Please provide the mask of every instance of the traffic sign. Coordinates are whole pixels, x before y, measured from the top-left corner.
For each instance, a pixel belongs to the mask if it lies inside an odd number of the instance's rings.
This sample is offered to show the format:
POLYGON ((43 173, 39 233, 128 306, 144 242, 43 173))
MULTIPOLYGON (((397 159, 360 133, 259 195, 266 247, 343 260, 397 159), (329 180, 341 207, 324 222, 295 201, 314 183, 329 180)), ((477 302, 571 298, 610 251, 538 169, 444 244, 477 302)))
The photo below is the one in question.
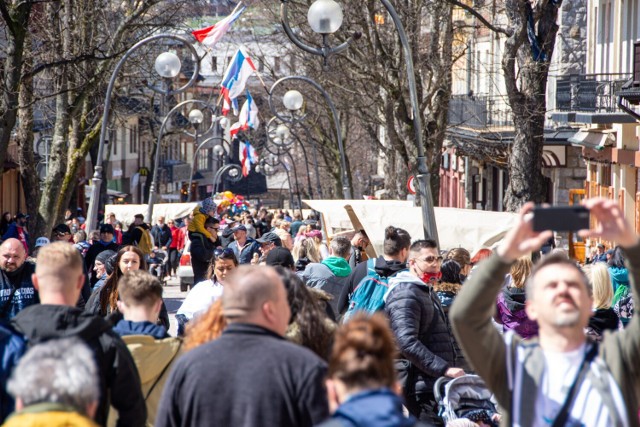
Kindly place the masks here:
POLYGON ((408 180, 407 183, 407 189, 409 193, 415 195, 416 193, 415 180, 415 176, 411 175, 408 180))

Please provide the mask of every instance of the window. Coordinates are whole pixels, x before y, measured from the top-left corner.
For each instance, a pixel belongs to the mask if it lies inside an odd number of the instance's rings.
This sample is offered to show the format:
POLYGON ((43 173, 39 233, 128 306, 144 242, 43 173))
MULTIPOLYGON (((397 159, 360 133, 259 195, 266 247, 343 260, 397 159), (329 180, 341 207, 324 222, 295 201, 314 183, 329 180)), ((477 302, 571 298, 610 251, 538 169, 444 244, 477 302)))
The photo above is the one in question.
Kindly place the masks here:
POLYGON ((109 142, 112 148, 112 153, 113 155, 117 155, 117 134, 116 130, 112 129, 109 132, 109 142))
POLYGON ((211 68, 213 73, 217 73, 217 57, 213 55, 211 55, 211 68))

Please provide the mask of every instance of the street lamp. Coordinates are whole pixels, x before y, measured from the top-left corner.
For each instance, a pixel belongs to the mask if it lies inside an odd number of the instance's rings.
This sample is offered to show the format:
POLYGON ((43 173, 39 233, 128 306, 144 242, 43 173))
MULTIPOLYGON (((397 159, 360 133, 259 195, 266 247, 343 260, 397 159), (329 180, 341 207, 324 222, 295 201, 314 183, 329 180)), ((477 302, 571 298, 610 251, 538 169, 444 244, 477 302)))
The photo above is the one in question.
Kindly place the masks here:
MULTIPOLYGON (((340 164, 343 195, 344 199, 352 199, 350 182, 347 172, 346 159, 346 155, 343 144, 339 115, 331 97, 322 86, 309 77, 303 76, 289 76, 280 79, 273 84, 270 89, 268 101, 269 107, 275 116, 284 122, 297 123, 304 119, 306 115, 297 116, 292 114, 290 117, 284 116, 275 108, 273 97, 276 88, 283 83, 291 81, 300 81, 314 87, 324 98, 331 111, 334 124, 340 157, 340 164)), ((298 108, 291 108, 290 111, 299 111, 303 104, 302 95, 297 91, 289 91, 285 107, 289 106, 294 107, 301 106, 298 108)))
POLYGON ((338 3, 332 0, 316 0, 311 6, 308 13, 308 21, 312 29, 317 33, 322 35, 323 44, 321 48, 315 48, 307 45, 299 39, 291 28, 288 21, 287 6, 289 0, 281 0, 281 21, 285 32, 291 41, 301 49, 309 53, 322 56, 324 59, 324 66, 328 66, 328 58, 332 55, 340 52, 344 50, 354 41, 361 37, 361 32, 355 32, 343 43, 338 46, 332 47, 328 44, 328 35, 333 33, 339 29, 342 23, 342 10, 338 3))
MULTIPOLYGON (((391 16, 399 36, 403 50, 410 95, 414 131, 417 149, 417 172, 416 179, 418 184, 420 201, 423 219, 423 230, 425 238, 431 238, 439 244, 438 233, 436 223, 430 184, 430 172, 428 168, 423 145, 421 115, 420 115, 415 76, 412 54, 404 28, 397 12, 389 0, 380 0, 391 16)), ((328 48, 327 39, 327 34, 317 30, 310 24, 313 31, 319 33, 323 36, 323 48, 319 49, 308 46, 298 38, 290 27, 287 16, 287 4, 290 0, 281 0, 281 20, 285 33, 296 46, 309 53, 322 56, 326 66, 328 57, 346 48, 351 41, 351 38, 341 45, 339 50, 328 48)), ((333 0, 317 0, 316 2, 328 3, 333 0)))
MULTIPOLYGON (((194 99, 190 99, 179 103, 171 109, 165 117, 159 131, 156 146, 156 151, 154 160, 153 177, 149 190, 149 196, 147 213, 145 219, 149 224, 152 220, 153 209, 156 202, 156 196, 158 184, 161 150, 161 143, 167 127, 171 120, 173 114, 190 104, 198 105, 204 109, 209 109, 212 113, 212 117, 216 117, 214 108, 204 101, 194 99)), ((204 117, 202 111, 198 109, 192 109, 188 115, 190 123, 194 126, 194 133, 192 134, 186 131, 182 131, 187 135, 195 137, 197 146, 197 139, 199 131, 199 126, 202 122, 204 117)), ((215 125, 215 120, 211 120, 211 126, 203 134, 208 133, 211 128, 215 125)))
MULTIPOLYGON (((194 151, 191 167, 190 176, 188 187, 189 194, 188 201, 191 201, 191 190, 193 181, 193 177, 195 172, 194 170, 196 163, 197 155, 201 148, 202 148, 206 145, 211 143, 215 141, 220 141, 221 143, 228 142, 221 136, 213 136, 215 137, 208 138, 201 142, 194 151)), ((221 156, 226 153, 224 149, 221 145, 214 145, 213 149, 213 153, 217 160, 221 156), (222 153, 219 152, 222 151, 222 153)))
MULTIPOLYGON (((163 39, 169 39, 177 41, 186 47, 190 51, 194 58, 198 57, 197 52, 191 42, 182 36, 171 34, 159 34, 145 38, 130 48, 117 63, 113 71, 106 91, 97 157, 92 180, 92 190, 86 218, 86 230, 90 231, 96 228, 98 208, 100 201, 100 192, 102 181, 102 165, 104 157, 104 148, 106 141, 107 127, 111 106, 111 97, 118 74, 127 59, 143 45, 163 39)), ((156 58, 155 67, 160 76, 164 78, 173 78, 180 72, 180 60, 176 61, 177 55, 167 52, 156 58)), ((193 74, 187 83, 178 89, 160 88, 149 86, 151 90, 166 96, 181 93, 196 82, 199 70, 199 62, 196 60, 193 74)))

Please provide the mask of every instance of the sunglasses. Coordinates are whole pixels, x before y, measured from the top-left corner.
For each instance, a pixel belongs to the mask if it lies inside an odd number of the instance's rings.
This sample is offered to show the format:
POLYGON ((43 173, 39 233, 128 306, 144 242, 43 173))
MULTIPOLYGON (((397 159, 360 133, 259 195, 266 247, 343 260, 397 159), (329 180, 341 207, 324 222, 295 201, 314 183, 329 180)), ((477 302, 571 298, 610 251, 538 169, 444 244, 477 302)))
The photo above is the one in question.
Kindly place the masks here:
POLYGON ((428 256, 424 258, 415 258, 416 260, 428 263, 432 263, 436 261, 441 262, 442 262, 443 258, 442 256, 434 257, 436 256, 428 256))
POLYGON ((219 248, 214 251, 214 255, 216 258, 223 257, 229 257, 233 255, 235 258, 235 254, 234 251, 230 248, 219 248))

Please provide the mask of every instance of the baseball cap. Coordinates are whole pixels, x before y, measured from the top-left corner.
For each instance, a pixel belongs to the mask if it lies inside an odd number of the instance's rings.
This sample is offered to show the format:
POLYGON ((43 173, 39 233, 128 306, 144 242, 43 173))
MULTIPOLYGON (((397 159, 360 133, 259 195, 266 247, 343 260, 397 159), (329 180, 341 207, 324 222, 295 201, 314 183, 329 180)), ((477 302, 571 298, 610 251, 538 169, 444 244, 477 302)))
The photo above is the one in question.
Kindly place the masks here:
POLYGON ((115 231, 112 225, 110 224, 105 224, 101 225, 99 230, 101 234, 102 233, 108 233, 115 234, 115 231))
POLYGON ((241 224, 237 226, 232 229, 233 232, 240 231, 244 231, 246 232, 247 230, 245 226, 241 224))
POLYGON ((596 246, 599 248, 604 248, 605 246, 604 244, 600 243, 596 246))
POLYGON ((287 268, 292 268, 295 264, 293 257, 290 251, 283 247, 276 247, 267 254, 265 259, 266 265, 271 266, 281 266, 287 268))
POLYGON ((273 243, 277 246, 281 246, 282 245, 280 237, 274 232, 267 232, 260 238, 255 240, 260 244, 269 243, 273 243))
POLYGON ((19 212, 16 216, 17 219, 23 219, 21 218, 28 219, 29 217, 29 215, 27 215, 21 212, 19 212))
POLYGON ((70 227, 65 224, 60 224, 56 225, 52 230, 54 234, 71 234, 71 233, 70 227))
POLYGON ((35 244, 35 246, 36 248, 44 246, 50 243, 50 240, 46 237, 43 236, 36 239, 35 244))

